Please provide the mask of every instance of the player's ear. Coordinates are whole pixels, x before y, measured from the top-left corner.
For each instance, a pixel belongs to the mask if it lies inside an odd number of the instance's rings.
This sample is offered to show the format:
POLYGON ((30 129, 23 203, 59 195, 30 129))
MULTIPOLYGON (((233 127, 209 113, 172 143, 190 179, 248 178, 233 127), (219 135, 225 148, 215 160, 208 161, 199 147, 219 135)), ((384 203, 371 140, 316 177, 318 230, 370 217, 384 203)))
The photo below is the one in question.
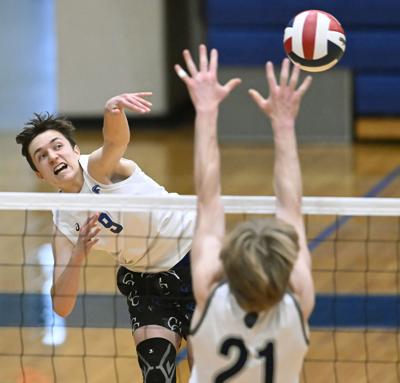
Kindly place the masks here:
POLYGON ((79 146, 75 144, 74 148, 73 149, 74 152, 78 155, 80 155, 80 150, 79 146))
POLYGON ((35 171, 36 176, 40 179, 44 179, 44 178, 39 171, 35 171))

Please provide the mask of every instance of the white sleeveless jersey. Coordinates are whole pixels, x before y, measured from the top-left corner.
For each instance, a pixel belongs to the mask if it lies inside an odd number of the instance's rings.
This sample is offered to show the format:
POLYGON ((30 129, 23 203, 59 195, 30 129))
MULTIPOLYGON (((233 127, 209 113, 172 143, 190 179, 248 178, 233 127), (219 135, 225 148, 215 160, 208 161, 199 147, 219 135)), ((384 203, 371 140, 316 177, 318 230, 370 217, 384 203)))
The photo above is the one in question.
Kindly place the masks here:
POLYGON ((227 283, 223 283, 217 287, 211 295, 202 316, 195 326, 192 320, 191 339, 193 350, 194 366, 191 374, 190 383, 220 383, 224 382, 247 383, 298 383, 304 357, 308 348, 308 328, 304 326, 301 312, 296 300, 290 293, 286 293, 281 302, 266 312, 259 313, 258 317, 248 314, 240 308, 230 291, 227 283))
MULTIPOLYGON (((101 211, 99 218, 100 227, 99 240, 94 249, 106 251, 115 257, 119 264, 135 272, 157 272, 169 270, 185 256, 190 249, 193 231, 195 214, 191 212, 185 212, 161 210, 143 213, 113 212, 101 211)), ((102 184, 93 179, 88 172, 88 155, 81 155, 80 164, 83 170, 84 183, 80 193, 111 194, 126 194, 140 196, 176 196, 176 193, 169 193, 162 187, 144 173, 137 165, 132 175, 123 181, 108 185, 102 184)), ((53 222, 62 233, 74 243, 77 241, 80 227, 84 225, 89 213, 76 211, 54 211, 53 213, 53 222)))

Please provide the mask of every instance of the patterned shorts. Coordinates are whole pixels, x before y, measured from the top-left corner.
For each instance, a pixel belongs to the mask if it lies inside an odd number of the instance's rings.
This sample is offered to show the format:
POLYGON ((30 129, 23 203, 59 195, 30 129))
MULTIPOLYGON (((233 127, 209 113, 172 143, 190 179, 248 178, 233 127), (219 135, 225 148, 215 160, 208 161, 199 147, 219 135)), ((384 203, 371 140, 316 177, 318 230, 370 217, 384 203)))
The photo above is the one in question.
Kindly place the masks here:
POLYGON ((126 296, 130 315, 132 329, 134 332, 137 328, 148 325, 159 325, 175 332, 186 339, 189 331, 190 321, 194 310, 195 304, 191 282, 189 255, 186 255, 179 263, 169 270, 165 272, 155 273, 142 273, 134 272, 122 266, 118 269, 117 278, 118 287, 121 293, 126 296))

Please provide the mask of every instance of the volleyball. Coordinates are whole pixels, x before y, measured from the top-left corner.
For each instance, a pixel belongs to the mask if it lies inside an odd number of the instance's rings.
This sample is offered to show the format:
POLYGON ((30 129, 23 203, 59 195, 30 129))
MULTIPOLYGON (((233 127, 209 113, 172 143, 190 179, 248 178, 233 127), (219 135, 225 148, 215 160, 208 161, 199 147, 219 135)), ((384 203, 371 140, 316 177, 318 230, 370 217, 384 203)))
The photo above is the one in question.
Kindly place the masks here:
POLYGON ((296 15, 288 24, 284 32, 284 48, 287 55, 292 62, 299 65, 301 69, 310 72, 320 72, 328 70, 337 64, 343 55, 346 47, 346 39, 344 30, 339 21, 333 16, 326 12, 318 10, 307 10, 296 15))

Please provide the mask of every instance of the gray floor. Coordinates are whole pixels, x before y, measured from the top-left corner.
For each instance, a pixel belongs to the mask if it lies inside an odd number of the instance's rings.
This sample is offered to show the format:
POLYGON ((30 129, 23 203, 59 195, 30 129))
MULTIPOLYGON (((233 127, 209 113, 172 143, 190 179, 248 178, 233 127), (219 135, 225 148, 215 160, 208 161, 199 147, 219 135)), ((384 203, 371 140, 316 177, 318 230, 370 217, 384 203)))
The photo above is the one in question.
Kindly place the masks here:
POLYGON ((0 68, 0 131, 8 131, 19 130, 23 123, 30 118, 33 112, 45 111, 54 112, 56 108, 56 83, 55 78, 56 58, 54 14, 54 0, 0 0, 0 49, 1 53, 0 68))

